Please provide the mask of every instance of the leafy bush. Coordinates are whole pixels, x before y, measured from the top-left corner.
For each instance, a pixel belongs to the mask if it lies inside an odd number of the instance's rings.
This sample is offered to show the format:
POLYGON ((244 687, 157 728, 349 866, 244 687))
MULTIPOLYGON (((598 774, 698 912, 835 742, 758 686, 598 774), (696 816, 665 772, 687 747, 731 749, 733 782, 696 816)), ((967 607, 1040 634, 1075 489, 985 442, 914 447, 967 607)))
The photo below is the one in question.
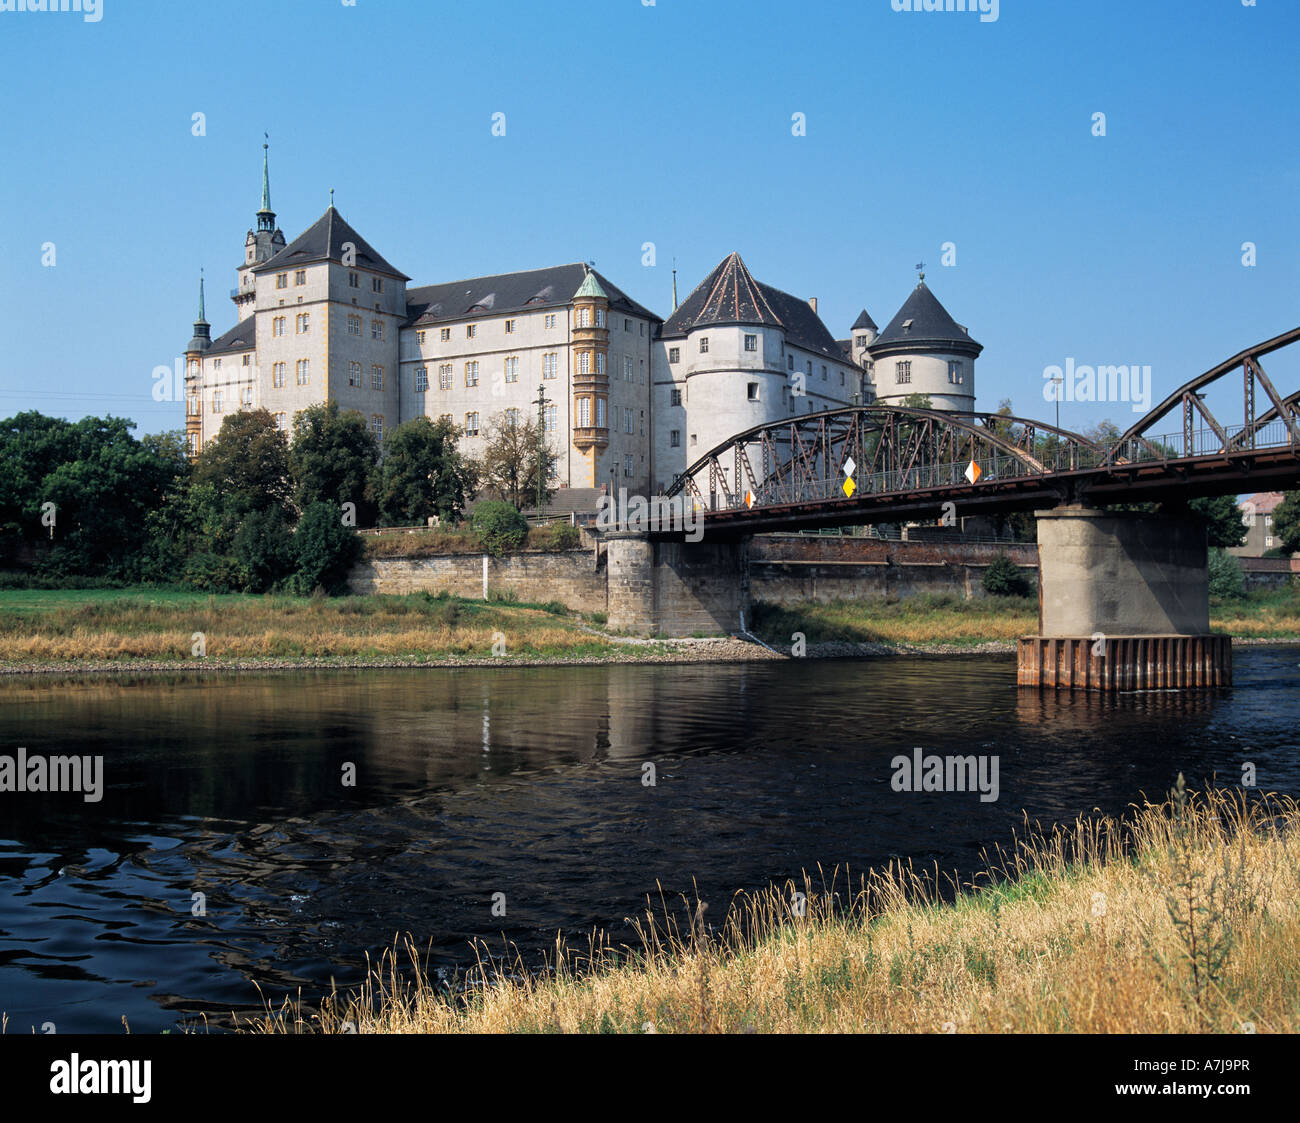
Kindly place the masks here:
POLYGON ((541 610, 547 613, 560 616, 568 615, 568 607, 563 602, 556 600, 551 600, 540 605, 541 610))
POLYGON ((301 595, 312 593, 319 587, 332 596, 346 591, 348 573, 361 556, 362 545, 354 529, 343 524, 341 507, 333 502, 314 502, 304 514, 293 537, 293 544, 296 566, 292 579, 293 589, 301 595))
POLYGON ((1210 548, 1208 558, 1209 593, 1211 597, 1223 599, 1236 599, 1244 597, 1246 591, 1244 573, 1239 559, 1222 548, 1210 548))
POLYGON ((517 550, 527 537, 529 528, 526 519, 516 508, 502 501, 488 501, 477 504, 473 514, 472 525, 480 537, 487 552, 496 557, 517 550))
POLYGON ((272 507, 261 510, 255 510, 246 515, 234 537, 233 554, 243 570, 245 591, 266 592, 294 570, 295 557, 291 533, 279 508, 272 507))
POLYGON ((182 585, 211 592, 222 593, 238 591, 244 587, 245 575, 238 561, 233 558, 208 552, 201 552, 192 555, 187 559, 181 577, 182 585))
POLYGON ((577 549, 581 544, 581 533, 576 526, 566 523, 555 523, 548 530, 549 541, 545 547, 557 551, 577 549))
POLYGON ((1028 595, 1030 588, 1029 583, 1018 567, 1005 553, 1000 553, 986 569, 982 579, 982 586, 985 592, 993 596, 1005 596, 1022 597, 1028 595))

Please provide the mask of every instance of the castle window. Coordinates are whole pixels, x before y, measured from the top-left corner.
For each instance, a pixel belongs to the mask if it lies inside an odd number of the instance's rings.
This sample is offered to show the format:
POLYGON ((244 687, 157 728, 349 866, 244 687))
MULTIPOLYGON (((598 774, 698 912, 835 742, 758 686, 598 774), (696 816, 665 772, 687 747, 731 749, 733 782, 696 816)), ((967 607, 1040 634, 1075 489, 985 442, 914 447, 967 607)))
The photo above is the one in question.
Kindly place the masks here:
POLYGON ((469 436, 476 436, 479 432, 479 413, 475 411, 466 414, 465 433, 469 436))
POLYGON ((306 270, 299 270, 295 272, 295 286, 302 286, 306 284, 306 270))
POLYGON ((634 458, 632 454, 625 455, 624 468, 624 477, 630 477, 633 475, 634 467, 634 458))
POLYGON ((828 380, 828 369, 826 364, 822 364, 821 369, 821 376, 823 381, 828 380))
POLYGON ((544 407, 543 422, 543 432, 552 432, 556 430, 557 424, 558 408, 556 404, 549 404, 544 407))
POLYGON ((759 401, 759 383, 755 382, 751 382, 747 384, 747 399, 750 401, 759 401))
POLYGON ((381 415, 372 415, 370 421, 370 428, 380 442, 382 442, 384 434, 384 417, 381 415))
POLYGON ((381 293, 384 291, 382 278, 378 277, 372 277, 372 292, 377 293, 381 293))
POLYGON ((288 273, 282 273, 276 275, 276 281, 275 285, 276 289, 284 289, 288 287, 288 273))
POLYGON ((557 318, 556 314, 546 314, 544 317, 544 328, 551 329, 556 327, 557 318))
POLYGON ((421 345, 425 344, 425 339, 426 333, 423 331, 417 331, 417 343, 421 345))
POLYGON ((558 371, 558 355, 555 353, 548 353, 543 356, 543 379, 553 379, 557 377, 558 371))
POLYGON ((690 434, 689 443, 692 447, 697 446, 697 434, 690 434))
POLYGON ((245 353, 242 357, 242 361, 241 365, 245 367, 251 366, 251 362, 252 358, 251 353, 245 353))
POLYGON ((514 429, 519 426, 520 412, 518 408, 511 408, 504 411, 505 415, 505 423, 509 428, 514 429))
POLYGON ((348 286, 351 288, 359 288, 359 275, 355 272, 349 272, 348 277, 348 286))
POLYGON ((382 391, 384 387, 384 369, 382 365, 372 364, 371 385, 372 390, 382 391))
POLYGON ((606 411, 606 399, 602 398, 596 398, 596 428, 607 428, 606 411))
POLYGON ((590 374, 590 353, 585 351, 579 354, 579 368, 578 373, 582 375, 590 374))
POLYGON ((362 318, 358 315, 348 315, 347 320, 347 331, 348 335, 358 337, 362 336, 362 318))
POLYGON ((303 313, 296 316, 296 334, 305 334, 309 332, 309 313, 303 313))
POLYGON ((709 341, 708 337, 701 337, 699 341, 699 352, 702 354, 709 352, 709 341))
POLYGON ((839 373, 840 380, 840 384, 842 387, 845 386, 845 373, 842 369, 839 373))
POLYGON ((448 342, 451 338, 451 328, 442 328, 440 331, 440 340, 443 342, 448 342))
POLYGON ((476 329, 477 325, 473 324, 466 325, 466 338, 474 338, 476 335, 476 329))
POLYGON ((348 386, 359 388, 362 386, 362 366, 360 362, 353 361, 349 363, 349 371, 348 386))
POLYGON ((298 385, 303 386, 309 384, 309 360, 305 359, 299 359, 296 364, 296 377, 298 385))
POLYGON ((514 319, 507 319, 504 323, 504 329, 506 334, 511 334, 515 332, 516 320, 514 319))
POLYGON ((253 390, 251 386, 246 386, 241 388, 240 396, 241 402, 241 408, 251 408, 253 403, 253 390))
POLYGON ((809 377, 811 377, 813 373, 813 364, 811 360, 807 360, 806 363, 806 372, 809 377))
POLYGON ((906 384, 911 382, 911 361, 898 361, 896 364, 896 383, 901 384, 906 384))
POLYGON ((465 386, 470 387, 477 386, 479 381, 479 361, 473 361, 465 363, 465 386))
POLYGON ((756 334, 746 334, 744 337, 744 348, 746 352, 757 352, 757 338, 756 334))
POLYGON ((188 433, 187 440, 188 451, 191 456, 196 456, 199 450, 198 437, 198 433, 188 433))
POLYGON ((950 384, 961 385, 964 379, 963 364, 959 361, 950 361, 948 365, 948 379, 950 384))
POLYGON ((624 408, 624 432, 629 435, 633 435, 633 411, 629 408, 624 408))
POLYGON ((384 338, 384 322, 381 320, 372 320, 371 326, 372 340, 382 341, 384 338))
POLYGON ((284 336, 286 331, 286 317, 282 316, 273 317, 273 336, 278 337, 284 336))
POLYGON ((605 327, 605 313, 603 309, 598 308, 596 311, 596 327, 605 327))
POLYGON ((680 360, 680 348, 674 347, 669 349, 669 362, 676 365, 680 360))
POLYGON ((633 381, 633 364, 631 355, 624 356, 624 378, 629 383, 633 381))
POLYGON ((576 326, 579 328, 586 328, 590 326, 590 309, 586 307, 582 307, 577 310, 576 319, 576 326))
POLYGON ((590 426, 590 399, 585 397, 577 400, 576 419, 576 425, 580 428, 585 428, 590 426))
POLYGON ((285 387, 287 367, 287 363, 283 362, 278 362, 273 364, 272 370, 273 380, 273 386, 277 388, 285 387))
POLYGON ((680 438, 681 435, 680 430, 675 429, 670 431, 670 447, 674 448, 679 447, 681 443, 680 438))
POLYGON ((192 415, 199 415, 199 397, 192 395, 187 398, 187 414, 192 415))
POLYGON ((596 367, 598 375, 606 375, 606 357, 605 353, 601 352, 596 354, 596 367))
POLYGON ((518 372, 519 362, 518 357, 511 356, 505 359, 504 370, 504 374, 505 382, 510 383, 518 382, 518 372))
POLYGON ((224 395, 222 390, 217 390, 213 392, 212 407, 214 413, 220 413, 223 411, 224 395))
POLYGON ((793 371, 794 367, 794 357, 792 353, 787 356, 787 371, 793 371))
POLYGON ((288 421, 286 412, 277 412, 274 416, 277 430, 283 433, 287 433, 288 429, 288 421))
POLYGON ((451 389, 453 378, 453 364, 443 364, 439 366, 439 385, 440 389, 445 391, 451 389))
POLYGON ((864 335, 858 335, 856 338, 855 344, 858 349, 865 349, 867 345, 867 337, 864 335))
POLYGON ((625 332, 630 332, 631 328, 631 323, 630 319, 624 318, 624 328, 625 332))
POLYGON ((670 406, 681 406, 682 402, 682 394, 680 389, 670 389, 670 406))

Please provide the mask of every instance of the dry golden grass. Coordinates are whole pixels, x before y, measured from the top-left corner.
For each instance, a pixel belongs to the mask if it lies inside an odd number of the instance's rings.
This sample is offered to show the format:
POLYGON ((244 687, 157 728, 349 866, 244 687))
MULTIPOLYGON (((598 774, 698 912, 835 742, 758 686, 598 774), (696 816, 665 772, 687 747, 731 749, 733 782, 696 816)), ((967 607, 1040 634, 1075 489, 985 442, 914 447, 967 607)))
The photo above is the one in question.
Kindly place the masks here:
POLYGON ((432 986, 409 942, 383 955, 360 994, 334 995, 314 1014, 290 1003, 257 1021, 261 1032, 747 1032, 1294 1032, 1300 1028, 1300 806, 1288 798, 1253 799, 1220 790, 1195 798, 1181 790, 1166 804, 1141 806, 1128 820, 1081 820, 1069 830, 1032 831, 949 904, 939 900, 934 879, 898 865, 861 878, 848 907, 836 908, 827 893, 846 884, 807 885, 804 916, 790 906, 794 886, 733 900, 718 931, 682 931, 647 914, 639 927, 642 944, 633 954, 594 944, 580 960, 557 948, 558 970, 539 976, 482 964, 454 993, 432 986))
POLYGON ((1037 602, 1034 598, 981 597, 968 600, 954 595, 922 595, 901 600, 835 601, 799 604, 786 607, 763 604, 755 607, 756 631, 772 643, 789 645, 791 635, 801 631, 810 643, 837 642, 965 645, 972 646, 993 641, 1014 641, 1018 636, 1038 632, 1037 602))
POLYGON ((191 659, 195 632, 203 633, 208 659, 434 656, 491 656, 496 633, 505 636, 506 656, 598 654, 611 646, 604 639, 581 630, 573 620, 538 607, 418 596, 327 599, 231 596, 151 599, 143 596, 19 611, 0 611, 0 663, 17 664, 144 659, 191 659))

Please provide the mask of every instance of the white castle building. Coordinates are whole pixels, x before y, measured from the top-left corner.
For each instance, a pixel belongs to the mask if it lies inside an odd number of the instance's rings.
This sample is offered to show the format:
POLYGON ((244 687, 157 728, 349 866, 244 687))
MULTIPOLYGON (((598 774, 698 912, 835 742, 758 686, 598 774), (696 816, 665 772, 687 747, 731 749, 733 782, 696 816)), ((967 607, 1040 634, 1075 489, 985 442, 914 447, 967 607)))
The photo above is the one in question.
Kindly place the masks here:
MULTIPOLYGON (((663 321, 589 266, 577 263, 415 287, 331 207, 299 236, 287 243, 271 209, 265 147, 261 201, 231 296, 238 316, 235 326, 213 340, 205 315, 201 281, 199 315, 186 351, 186 425, 190 454, 197 455, 233 410, 266 408, 288 434, 297 411, 330 400, 362 414, 378 437, 413 417, 450 418, 463 434, 461 449, 472 457, 483 452, 490 421, 542 416, 555 464, 553 486, 576 489, 627 488, 630 494, 659 492, 699 457, 739 432, 797 414, 924 393, 938 409, 970 410, 974 403, 974 362, 981 349, 921 282, 881 334, 864 310, 845 339, 837 341, 816 313, 818 305, 754 280, 738 254, 730 253, 678 307, 663 321)), ((594 491, 557 502, 594 507, 594 491)))

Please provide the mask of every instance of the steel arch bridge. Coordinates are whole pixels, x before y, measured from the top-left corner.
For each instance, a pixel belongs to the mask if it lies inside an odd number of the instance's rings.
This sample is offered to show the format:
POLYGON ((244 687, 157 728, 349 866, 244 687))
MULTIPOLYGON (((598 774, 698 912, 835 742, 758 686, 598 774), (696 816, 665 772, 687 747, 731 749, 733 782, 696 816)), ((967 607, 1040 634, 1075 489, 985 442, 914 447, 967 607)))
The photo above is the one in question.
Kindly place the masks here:
POLYGON ((812 413, 754 427, 711 449, 679 475, 665 494, 689 498, 702 513, 709 536, 895 521, 936 515, 951 501, 962 515, 989 514, 1075 502, 1106 503, 1183 500, 1189 497, 1293 485, 1300 480, 1300 388, 1284 396, 1264 371, 1261 358, 1300 340, 1300 326, 1242 351, 1181 386, 1130 429, 1105 446, 1074 432, 1030 418, 877 405, 812 413), (1227 387, 1236 372, 1241 372, 1241 414, 1216 416, 1203 400, 1208 387, 1227 387), (1178 414, 1182 431, 1157 435, 1157 426, 1171 423, 1178 414))

